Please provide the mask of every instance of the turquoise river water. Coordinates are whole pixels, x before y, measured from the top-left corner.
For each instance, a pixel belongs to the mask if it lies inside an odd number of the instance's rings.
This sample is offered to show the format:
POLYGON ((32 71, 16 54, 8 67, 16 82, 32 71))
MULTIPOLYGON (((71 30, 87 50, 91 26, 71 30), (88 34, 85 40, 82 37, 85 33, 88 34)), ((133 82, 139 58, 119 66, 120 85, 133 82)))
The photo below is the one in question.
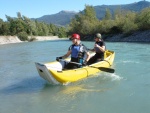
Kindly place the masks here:
MULTIPOLYGON (((111 74, 106 72, 98 73, 95 75, 77 82, 72 83, 65 85, 51 85, 41 78, 36 70, 34 62, 39 62, 46 63, 44 62, 54 61, 57 56, 60 56, 66 53, 71 43, 70 41, 62 40, 52 41, 30 42, 12 44, 0 45, 0 113, 150 113, 150 48, 150 44, 142 43, 125 43, 117 42, 113 43, 109 42, 106 42, 107 48, 108 49, 115 51, 116 55, 114 63, 112 67, 115 69, 115 73, 111 74)), ((85 42, 81 42, 86 45, 88 48, 92 48, 94 42, 85 42)))

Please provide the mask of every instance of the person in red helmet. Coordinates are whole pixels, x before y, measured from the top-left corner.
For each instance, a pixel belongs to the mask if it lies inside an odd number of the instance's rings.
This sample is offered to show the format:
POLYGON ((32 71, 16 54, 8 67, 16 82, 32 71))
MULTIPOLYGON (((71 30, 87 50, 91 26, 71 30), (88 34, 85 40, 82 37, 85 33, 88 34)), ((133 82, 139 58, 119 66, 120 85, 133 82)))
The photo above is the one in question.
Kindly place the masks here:
POLYGON ((86 46, 82 44, 81 45, 80 35, 78 34, 72 34, 71 38, 70 39, 72 40, 72 44, 69 48, 67 53, 64 55, 60 57, 56 57, 56 60, 59 61, 62 59, 64 59, 70 56, 71 54, 71 62, 70 62, 64 67, 67 69, 72 69, 79 68, 82 66, 74 63, 73 62, 79 63, 85 66, 89 59, 90 59, 90 55, 86 46), (85 57, 86 54, 86 59, 85 57))

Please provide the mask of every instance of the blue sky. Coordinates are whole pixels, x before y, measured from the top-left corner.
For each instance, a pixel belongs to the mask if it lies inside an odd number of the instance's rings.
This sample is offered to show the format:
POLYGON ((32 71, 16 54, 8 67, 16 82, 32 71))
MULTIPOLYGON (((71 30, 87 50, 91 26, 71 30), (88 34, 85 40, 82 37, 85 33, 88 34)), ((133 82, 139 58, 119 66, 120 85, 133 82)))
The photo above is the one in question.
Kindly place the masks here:
MULTIPOLYGON (((42 16, 45 15, 55 14, 63 10, 74 11, 78 12, 83 10, 85 7, 85 5, 90 5, 94 6, 101 5, 113 5, 128 4, 141 1, 142 0, 0 0, 0 18, 4 20, 4 21, 6 20, 5 15, 12 16, 10 17, 15 17, 17 16, 17 12, 19 12, 23 15, 29 18, 37 18, 42 16)), ((148 1, 150 2, 150 0, 145 0, 148 1)))

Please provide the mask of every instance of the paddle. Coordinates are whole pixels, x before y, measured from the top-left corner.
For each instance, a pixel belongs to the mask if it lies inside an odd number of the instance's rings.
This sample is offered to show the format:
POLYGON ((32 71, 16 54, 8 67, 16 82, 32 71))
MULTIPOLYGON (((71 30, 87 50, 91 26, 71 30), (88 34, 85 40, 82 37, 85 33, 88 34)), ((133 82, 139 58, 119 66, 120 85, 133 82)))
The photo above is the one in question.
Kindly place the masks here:
POLYGON ((83 65, 81 63, 73 62, 62 59, 59 61, 62 61, 75 64, 79 65, 83 65))
MULTIPOLYGON (((105 67, 96 67, 87 65, 90 67, 95 68, 96 68, 100 70, 105 72, 114 73, 116 71, 114 69, 105 67)), ((81 63, 73 62, 69 61, 71 62, 65 60, 61 60, 64 61, 75 64, 79 65, 83 65, 81 63)))
POLYGON ((105 67, 100 67, 88 66, 90 67, 97 68, 102 71, 112 73, 116 72, 115 71, 114 69, 105 67))

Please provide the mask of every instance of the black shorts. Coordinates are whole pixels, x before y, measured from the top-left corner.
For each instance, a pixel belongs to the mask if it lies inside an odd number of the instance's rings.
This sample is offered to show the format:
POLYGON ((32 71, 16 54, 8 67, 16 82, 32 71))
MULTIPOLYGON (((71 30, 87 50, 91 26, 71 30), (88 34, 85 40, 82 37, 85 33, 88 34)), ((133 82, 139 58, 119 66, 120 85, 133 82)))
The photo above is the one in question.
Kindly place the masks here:
POLYGON ((103 53, 101 54, 96 53, 93 57, 91 57, 89 61, 88 60, 87 65, 89 65, 100 61, 104 60, 104 54, 103 53))
POLYGON ((80 59, 71 57, 71 61, 70 63, 69 63, 65 65, 65 69, 74 69, 82 67, 81 66, 81 65, 76 64, 72 63, 71 62, 75 62, 83 64, 81 63, 83 63, 83 59, 80 59))

